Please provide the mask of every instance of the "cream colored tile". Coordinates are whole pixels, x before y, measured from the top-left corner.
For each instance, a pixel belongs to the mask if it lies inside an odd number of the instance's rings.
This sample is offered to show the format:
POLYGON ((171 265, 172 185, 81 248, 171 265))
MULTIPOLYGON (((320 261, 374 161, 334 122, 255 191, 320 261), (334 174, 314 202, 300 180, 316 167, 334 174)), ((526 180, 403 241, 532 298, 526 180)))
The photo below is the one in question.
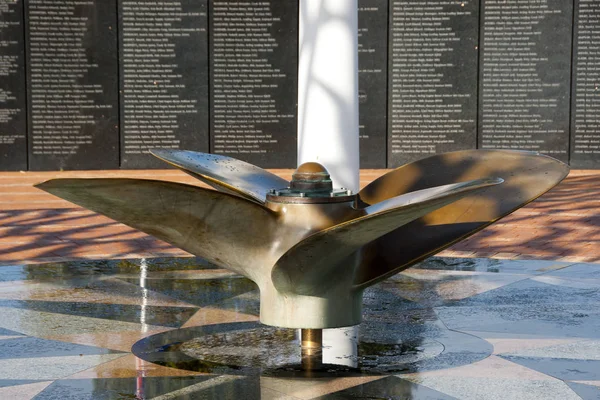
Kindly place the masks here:
POLYGON ((5 359, 0 366, 0 375, 3 379, 16 380, 53 380, 65 378, 76 373, 124 356, 121 354, 102 354, 100 355, 87 355, 55 357, 19 358, 20 359, 5 359))
POLYGON ((483 378, 506 379, 546 380, 556 379, 547 375, 511 362, 499 357, 492 355, 478 362, 460 367, 407 374, 397 375, 403 378, 416 382, 421 378, 430 377, 452 377, 457 379, 468 378, 483 378))
POLYGON ((572 382, 583 384, 599 387, 600 389, 600 381, 574 381, 572 382))
POLYGON ((261 388, 263 387, 301 399, 310 399, 347 389, 356 386, 384 378, 386 376, 366 376, 362 377, 319 378, 297 378, 293 379, 266 377, 261 377, 261 388))
POLYGON ((38 382, 29 384, 14 386, 4 387, 0 388, 0 399, 23 400, 29 400, 33 398, 41 392, 50 385, 53 381, 47 381, 43 382, 38 382))
POLYGON ((109 332, 82 333, 80 334, 47 336, 47 339, 92 346, 127 352, 131 352, 131 347, 138 341, 146 337, 171 330, 173 328, 162 328, 158 328, 145 331, 139 330, 131 331, 109 332))
POLYGON ((494 347, 494 354, 519 353, 531 349, 538 349, 557 345, 573 343, 581 340, 580 338, 566 339, 545 339, 541 338, 529 339, 520 339, 512 338, 508 339, 502 338, 486 338, 485 340, 491 343, 494 347))
POLYGON ((182 327, 183 328, 198 326, 211 325, 221 323, 238 322, 257 321, 260 319, 256 316, 242 313, 230 310, 219 309, 208 307, 203 307, 196 312, 182 327))
POLYGON ((131 354, 119 358, 77 373, 68 377, 68 379, 85 379, 108 378, 124 378, 147 377, 193 376, 206 375, 202 373, 166 367, 162 366, 142 360, 131 354))
POLYGON ((7 282, 15 285, 9 286, 0 286, 0 299, 13 300, 29 300, 55 302, 73 302, 115 304, 157 306, 196 307, 197 306, 151 291, 143 289, 139 286, 124 282, 105 280, 101 282, 96 281, 84 287, 80 286, 75 287, 50 283, 31 281, 7 282))

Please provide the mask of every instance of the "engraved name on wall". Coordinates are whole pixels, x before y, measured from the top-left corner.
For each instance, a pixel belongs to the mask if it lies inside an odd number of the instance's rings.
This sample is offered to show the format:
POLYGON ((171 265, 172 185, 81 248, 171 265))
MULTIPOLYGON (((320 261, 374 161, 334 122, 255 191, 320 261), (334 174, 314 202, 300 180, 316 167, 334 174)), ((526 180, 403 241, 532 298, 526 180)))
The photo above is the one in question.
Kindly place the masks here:
POLYGON ((519 1, 515 0, 483 0, 482 55, 480 70, 480 149, 497 148, 531 150, 550 155, 563 161, 568 161, 570 71, 571 67, 571 27, 573 3, 562 0, 519 1))
POLYGON ((296 106, 297 100, 298 4, 292 1, 264 2, 234 2, 222 0, 212 0, 211 5, 211 46, 210 50, 211 68, 211 152, 241 159, 254 164, 272 168, 296 166, 297 131, 296 106))
POLYGON ((106 169, 119 167, 118 120, 118 71, 116 0, 63 0, 33 0, 26 3, 27 52, 29 167, 35 170, 76 169, 106 169))
POLYGON ((600 168, 600 3, 595 0, 576 0, 574 53, 573 74, 572 103, 571 148, 571 165, 576 168, 600 168))
POLYGON ((388 115, 388 167, 393 167, 434 154, 449 151, 472 148, 476 145, 478 37, 479 5, 477 1, 461 1, 435 0, 423 2, 416 1, 391 0, 389 32, 388 115))
POLYGON ((385 94, 387 82, 387 54, 388 50, 387 41, 388 0, 358 0, 358 47, 359 69, 359 114, 360 168, 384 168, 388 165, 386 161, 387 121, 387 98, 385 94))
POLYGON ((121 104, 121 163, 123 167, 134 168, 165 167, 163 163, 148 154, 149 150, 155 148, 182 149, 207 152, 208 148, 208 31, 207 0, 120 0, 121 104))
POLYGON ((0 170, 27 170, 26 123, 25 61, 24 47, 23 0, 0 0, 0 170))

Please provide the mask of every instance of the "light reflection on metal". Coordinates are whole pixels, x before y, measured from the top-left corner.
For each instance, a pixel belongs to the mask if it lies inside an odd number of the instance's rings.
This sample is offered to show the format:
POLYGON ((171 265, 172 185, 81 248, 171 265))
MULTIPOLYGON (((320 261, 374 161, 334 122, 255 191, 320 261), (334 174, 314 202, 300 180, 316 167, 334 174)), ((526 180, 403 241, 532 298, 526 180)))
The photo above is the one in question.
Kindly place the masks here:
MULTIPOLYGON (((148 271, 148 265, 146 259, 142 257, 140 264, 140 275, 139 284, 142 291, 142 300, 140 314, 140 324, 142 337, 145 337, 149 329, 147 321, 148 291, 146 287, 148 271)), ((136 372, 136 396, 141 399, 145 398, 144 387, 144 381, 146 377, 145 361, 137 357, 135 358, 136 372)))
POLYGON ((530 152, 483 150, 463 151, 438 155, 403 166, 381 177, 355 195, 331 187, 327 171, 321 166, 313 163, 299 167, 292 182, 288 182, 260 168, 231 158, 187 151, 159 150, 153 154, 216 188, 220 192, 184 184, 136 179, 72 179, 52 180, 37 186, 42 189, 152 235, 218 265, 246 276, 258 285, 261 295, 261 321, 266 324, 290 328, 319 329, 356 325, 361 322, 362 294, 365 288, 465 238, 531 201, 552 188, 568 174, 568 166, 552 158, 530 152))
POLYGON ((301 361, 302 369, 306 371, 315 371, 320 370, 323 366, 323 329, 301 329, 301 361))

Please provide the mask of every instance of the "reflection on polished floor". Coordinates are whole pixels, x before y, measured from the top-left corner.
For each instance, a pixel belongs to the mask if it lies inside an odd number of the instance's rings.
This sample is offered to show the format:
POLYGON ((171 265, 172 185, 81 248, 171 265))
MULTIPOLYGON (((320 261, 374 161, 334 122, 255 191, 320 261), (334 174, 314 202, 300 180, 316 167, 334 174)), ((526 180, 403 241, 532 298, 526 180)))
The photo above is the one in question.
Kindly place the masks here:
POLYGON ((258 324, 258 291, 252 282, 193 258, 172 258, 74 262, 0 267, 0 358, 0 399, 340 399, 353 398, 390 399, 600 399, 600 264, 531 260, 433 258, 369 289, 365 294, 365 321, 360 327, 359 368, 304 376, 288 366, 298 360, 297 333, 293 330, 275 330, 258 324))

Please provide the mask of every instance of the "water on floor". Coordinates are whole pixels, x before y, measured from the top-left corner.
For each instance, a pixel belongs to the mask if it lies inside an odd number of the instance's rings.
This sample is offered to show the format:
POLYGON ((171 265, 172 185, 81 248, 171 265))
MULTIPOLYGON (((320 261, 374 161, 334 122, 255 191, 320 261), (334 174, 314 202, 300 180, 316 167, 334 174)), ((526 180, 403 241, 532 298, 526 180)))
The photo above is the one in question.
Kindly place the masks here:
POLYGON ((33 265, 0 266, 0 359, 0 398, 25 399, 339 399, 355 398, 388 399, 600 399, 600 265, 538 261, 432 258, 365 291, 364 302, 364 321, 358 328, 358 353, 330 352, 325 370, 309 375, 300 370, 300 347, 298 331, 264 326, 258 322, 259 304, 257 287, 248 280, 194 258, 171 259, 109 260, 33 265))

